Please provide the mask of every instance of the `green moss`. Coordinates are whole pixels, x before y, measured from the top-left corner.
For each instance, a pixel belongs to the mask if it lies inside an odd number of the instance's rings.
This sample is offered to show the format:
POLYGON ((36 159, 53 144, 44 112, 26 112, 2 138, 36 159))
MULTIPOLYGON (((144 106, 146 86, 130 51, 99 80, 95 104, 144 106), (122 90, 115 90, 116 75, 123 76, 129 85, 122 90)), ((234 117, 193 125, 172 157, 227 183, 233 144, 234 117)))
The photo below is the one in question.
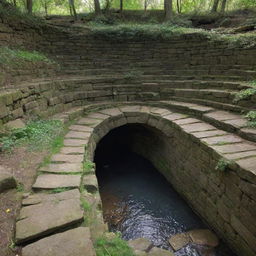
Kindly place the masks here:
POLYGON ((87 161, 83 163, 83 171, 86 173, 94 172, 95 166, 95 164, 94 163, 90 161, 87 161))
POLYGON ((102 237, 97 239, 95 244, 96 254, 98 256, 134 256, 133 250, 128 246, 127 242, 121 239, 121 235, 120 234, 116 234, 116 236, 109 238, 105 236, 102 237))

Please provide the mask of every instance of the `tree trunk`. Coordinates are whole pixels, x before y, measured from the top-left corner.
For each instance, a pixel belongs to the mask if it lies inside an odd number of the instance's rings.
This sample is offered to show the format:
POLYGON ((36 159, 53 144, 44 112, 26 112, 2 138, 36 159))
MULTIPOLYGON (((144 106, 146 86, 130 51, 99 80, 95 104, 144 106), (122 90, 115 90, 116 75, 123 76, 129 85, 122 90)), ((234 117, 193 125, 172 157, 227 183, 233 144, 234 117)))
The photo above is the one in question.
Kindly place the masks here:
POLYGON ((164 0, 165 16, 165 20, 170 20, 172 16, 172 9, 173 11, 172 6, 172 0, 164 0))
POLYGON ((221 12, 224 13, 225 12, 227 0, 222 0, 221 8, 221 12))
POLYGON ((32 0, 27 0, 26 3, 27 12, 30 14, 32 14, 33 4, 32 0))
POLYGON ((146 0, 144 0, 144 11, 146 12, 147 11, 148 1, 146 0))
POLYGON ((101 14, 100 4, 99 0, 94 0, 94 4, 95 14, 97 15, 101 14))
POLYGON ((77 20, 77 12, 76 12, 74 0, 69 0, 69 3, 71 16, 74 16, 75 20, 77 20))
POLYGON ((214 0, 214 1, 211 11, 212 13, 217 12, 218 6, 219 4, 219 0, 214 0))
POLYGON ((48 7, 46 1, 44 5, 45 12, 46 18, 48 15, 48 7))
POLYGON ((120 0, 120 14, 123 10, 123 0, 120 0))
POLYGON ((181 13, 181 0, 177 0, 177 12, 180 13, 181 13))

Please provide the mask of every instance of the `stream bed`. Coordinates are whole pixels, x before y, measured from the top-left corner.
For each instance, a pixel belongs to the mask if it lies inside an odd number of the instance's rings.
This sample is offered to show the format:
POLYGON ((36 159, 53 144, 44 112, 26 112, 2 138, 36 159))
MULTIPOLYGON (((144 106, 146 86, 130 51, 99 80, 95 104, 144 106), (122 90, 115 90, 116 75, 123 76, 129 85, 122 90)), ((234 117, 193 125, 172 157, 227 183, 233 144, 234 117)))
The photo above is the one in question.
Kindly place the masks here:
MULTIPOLYGON (((208 228, 158 171, 154 167, 149 161, 134 153, 128 152, 120 152, 114 157, 100 158, 96 159, 97 173, 103 205, 104 220, 108 223, 110 231, 117 232, 121 232, 123 239, 130 240, 142 237, 147 238, 156 246, 173 251, 168 241, 172 235, 196 229, 208 228)), ((214 250, 206 253, 202 252, 203 249, 194 244, 190 244, 175 252, 175 256, 236 256, 220 241, 220 245, 214 250)))

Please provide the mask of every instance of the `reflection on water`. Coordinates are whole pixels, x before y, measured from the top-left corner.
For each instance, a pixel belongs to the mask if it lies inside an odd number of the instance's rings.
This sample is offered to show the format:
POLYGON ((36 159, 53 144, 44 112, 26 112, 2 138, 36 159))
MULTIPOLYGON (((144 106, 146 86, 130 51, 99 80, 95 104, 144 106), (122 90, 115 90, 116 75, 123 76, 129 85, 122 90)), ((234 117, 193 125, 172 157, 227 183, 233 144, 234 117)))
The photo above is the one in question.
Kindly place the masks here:
MULTIPOLYGON (((108 223, 111 231, 120 231, 124 239, 128 240, 142 237, 147 238, 156 246, 171 250, 168 240, 170 236, 179 233, 188 231, 192 229, 205 228, 205 226, 200 219, 170 185, 158 171, 146 160, 135 154, 126 152, 121 156, 119 155, 118 159, 109 157, 97 162, 97 173, 103 205, 104 217, 108 223)), ((193 245, 189 245, 174 254, 178 256, 200 256, 200 248, 193 245)), ((217 253, 209 252, 202 255, 231 256, 234 255, 229 252, 225 253, 226 249, 220 248, 217 253)))

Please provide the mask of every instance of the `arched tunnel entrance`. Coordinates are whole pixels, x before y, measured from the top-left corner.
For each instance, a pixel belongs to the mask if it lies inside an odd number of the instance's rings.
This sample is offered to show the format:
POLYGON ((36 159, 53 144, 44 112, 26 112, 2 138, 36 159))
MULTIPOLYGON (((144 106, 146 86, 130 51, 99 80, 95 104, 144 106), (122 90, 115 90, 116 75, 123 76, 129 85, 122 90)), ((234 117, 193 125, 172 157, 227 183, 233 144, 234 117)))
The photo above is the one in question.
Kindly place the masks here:
MULTIPOLYGON (((96 148, 94 160, 96 164, 96 172, 99 184, 105 221, 108 223, 110 231, 117 231, 121 232, 124 239, 129 240, 142 237, 147 238, 156 246, 172 250, 168 240, 174 234, 186 232, 192 230, 203 229, 208 228, 203 222, 193 211, 183 199, 173 188, 161 173, 156 169, 152 163, 155 163, 157 158, 168 153, 168 148, 166 144, 171 139, 158 130, 147 125, 141 124, 127 124, 112 130, 105 136, 101 139, 96 148)), ((184 256, 217 255, 215 256, 233 255, 226 246, 221 243, 218 248, 211 251, 207 248, 193 244, 186 245, 175 253, 176 256, 184 256)))

